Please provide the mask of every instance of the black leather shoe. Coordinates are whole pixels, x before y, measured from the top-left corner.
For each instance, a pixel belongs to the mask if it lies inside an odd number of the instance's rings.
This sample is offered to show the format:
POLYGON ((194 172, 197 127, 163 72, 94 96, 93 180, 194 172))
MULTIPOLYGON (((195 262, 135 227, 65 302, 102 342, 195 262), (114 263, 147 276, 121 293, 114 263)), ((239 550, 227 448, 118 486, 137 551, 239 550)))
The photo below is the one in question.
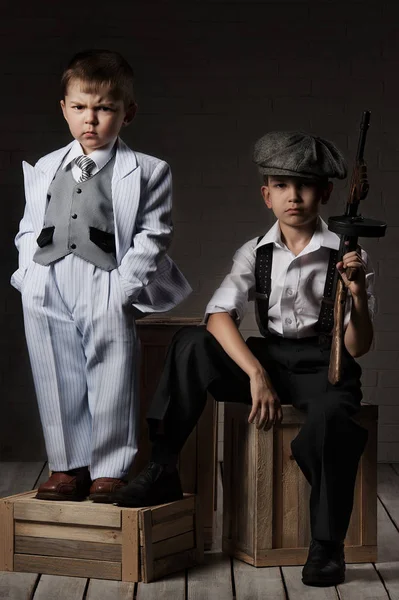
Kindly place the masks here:
POLYGON ((170 470, 164 465, 152 462, 150 462, 144 470, 133 480, 126 486, 116 491, 113 495, 112 499, 114 504, 127 507, 138 507, 149 506, 166 503, 182 499, 183 495, 180 479, 177 469, 170 470))
POLYGON ((344 582, 345 578, 344 544, 341 542, 336 542, 312 540, 310 546, 307 561, 302 571, 302 581, 305 585, 322 587, 327 586, 333 586, 344 582))

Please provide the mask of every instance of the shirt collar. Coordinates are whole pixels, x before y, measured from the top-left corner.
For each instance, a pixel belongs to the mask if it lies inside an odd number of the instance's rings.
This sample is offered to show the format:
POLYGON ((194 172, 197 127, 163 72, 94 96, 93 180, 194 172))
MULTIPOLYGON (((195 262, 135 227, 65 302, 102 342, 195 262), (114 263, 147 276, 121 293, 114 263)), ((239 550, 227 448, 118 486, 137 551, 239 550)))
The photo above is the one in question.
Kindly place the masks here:
MULTIPOLYGON (((308 252, 317 250, 322 247, 338 250, 340 243, 340 239, 337 234, 334 233, 329 230, 327 225, 319 215, 317 223, 316 229, 309 243, 306 248, 308 252)), ((281 248, 285 247, 281 239, 281 232, 279 222, 277 221, 254 248, 255 253, 259 247, 269 243, 273 243, 281 248)))
MULTIPOLYGON (((106 165, 114 151, 115 142, 117 138, 114 139, 114 140, 102 148, 97 150, 93 151, 89 156, 95 163, 98 170, 100 170, 106 165)), ((69 152, 66 156, 62 164, 62 168, 66 169, 68 165, 72 163, 75 159, 83 154, 82 148, 79 142, 76 139, 73 143, 69 152)))

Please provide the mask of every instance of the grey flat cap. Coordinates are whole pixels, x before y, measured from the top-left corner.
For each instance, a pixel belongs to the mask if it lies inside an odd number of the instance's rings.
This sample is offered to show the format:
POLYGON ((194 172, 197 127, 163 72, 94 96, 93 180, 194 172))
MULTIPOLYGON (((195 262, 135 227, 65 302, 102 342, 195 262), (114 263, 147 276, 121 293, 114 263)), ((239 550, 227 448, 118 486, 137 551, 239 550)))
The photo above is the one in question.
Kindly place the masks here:
POLYGON ((277 131, 268 133, 257 141, 254 148, 253 159, 262 175, 276 175, 297 176, 311 179, 328 178, 344 179, 347 175, 347 169, 346 162, 342 154, 332 142, 300 131, 277 131))

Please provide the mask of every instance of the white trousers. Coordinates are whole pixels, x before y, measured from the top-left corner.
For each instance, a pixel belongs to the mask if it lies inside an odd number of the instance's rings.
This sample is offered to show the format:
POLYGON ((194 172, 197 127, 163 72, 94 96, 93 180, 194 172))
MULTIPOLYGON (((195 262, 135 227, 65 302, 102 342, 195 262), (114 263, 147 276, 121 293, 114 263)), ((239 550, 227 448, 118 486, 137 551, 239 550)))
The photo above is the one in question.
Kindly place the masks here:
POLYGON ((138 381, 139 369, 139 348, 132 308, 122 288, 117 270, 106 272, 72 254, 48 267, 32 262, 27 271, 21 288, 26 336, 50 469, 54 471, 63 471, 89 465, 92 479, 103 477, 125 477, 137 451, 139 412, 138 381))

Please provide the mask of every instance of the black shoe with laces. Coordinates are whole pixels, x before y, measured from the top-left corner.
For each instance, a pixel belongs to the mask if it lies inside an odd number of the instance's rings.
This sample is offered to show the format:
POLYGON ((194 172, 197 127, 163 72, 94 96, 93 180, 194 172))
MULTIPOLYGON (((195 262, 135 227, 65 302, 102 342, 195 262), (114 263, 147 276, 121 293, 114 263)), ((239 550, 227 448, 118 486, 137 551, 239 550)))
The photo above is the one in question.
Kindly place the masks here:
POLYGON ((179 475, 176 468, 171 469, 165 465, 162 465, 151 461, 138 476, 124 487, 114 493, 112 499, 113 503, 120 506, 131 507, 153 506, 183 499, 183 494, 179 475))
POLYGON ((302 580, 305 585, 322 587, 336 585, 344 582, 345 578, 345 569, 344 544, 341 542, 321 541, 312 539, 310 546, 307 561, 302 571, 302 580))

